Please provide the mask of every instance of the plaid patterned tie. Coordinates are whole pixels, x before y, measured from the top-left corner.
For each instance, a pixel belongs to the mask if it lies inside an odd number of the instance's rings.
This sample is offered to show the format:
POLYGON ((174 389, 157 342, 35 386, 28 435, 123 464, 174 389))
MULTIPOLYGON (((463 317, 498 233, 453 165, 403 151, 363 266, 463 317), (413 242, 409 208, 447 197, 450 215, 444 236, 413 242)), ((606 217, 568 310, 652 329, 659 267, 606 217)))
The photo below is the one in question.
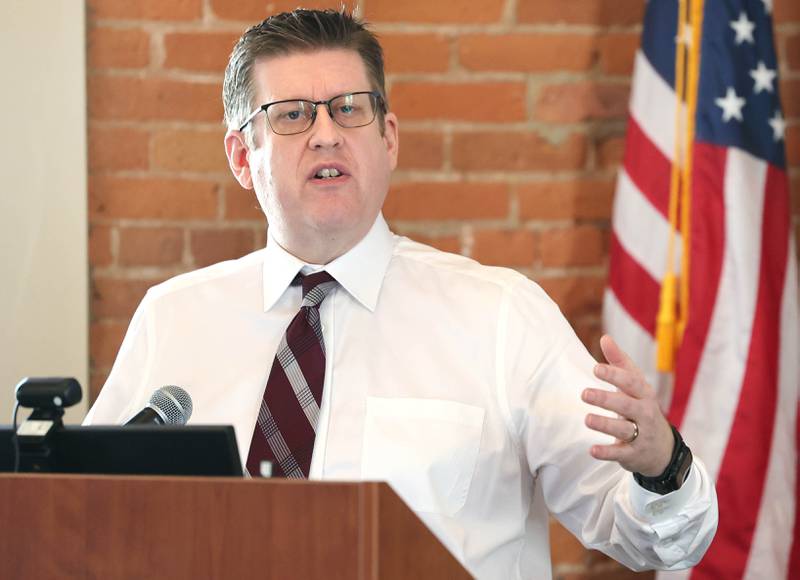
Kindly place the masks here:
POLYGON ((325 351, 318 307, 337 283, 327 272, 321 271, 302 278, 303 299, 300 310, 290 323, 276 353, 260 408, 246 464, 248 472, 253 476, 267 475, 261 471, 262 460, 272 464, 271 475, 277 477, 308 478, 325 376, 325 351))

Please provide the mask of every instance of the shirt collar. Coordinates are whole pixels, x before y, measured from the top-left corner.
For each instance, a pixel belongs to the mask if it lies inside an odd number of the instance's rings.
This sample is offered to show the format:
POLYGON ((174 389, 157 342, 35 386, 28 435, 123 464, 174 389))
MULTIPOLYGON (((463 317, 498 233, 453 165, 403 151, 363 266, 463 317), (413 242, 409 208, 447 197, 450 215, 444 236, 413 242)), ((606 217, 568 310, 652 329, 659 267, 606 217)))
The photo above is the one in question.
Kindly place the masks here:
MULTIPOLYGON (((365 237, 346 253, 327 264, 324 269, 332 275, 343 288, 365 307, 371 311, 375 309, 384 277, 393 253, 394 243, 393 236, 381 213, 379 214, 370 230, 365 237)), ((301 269, 307 264, 284 249, 268 234, 263 270, 264 310, 270 310, 275 304, 301 269)))

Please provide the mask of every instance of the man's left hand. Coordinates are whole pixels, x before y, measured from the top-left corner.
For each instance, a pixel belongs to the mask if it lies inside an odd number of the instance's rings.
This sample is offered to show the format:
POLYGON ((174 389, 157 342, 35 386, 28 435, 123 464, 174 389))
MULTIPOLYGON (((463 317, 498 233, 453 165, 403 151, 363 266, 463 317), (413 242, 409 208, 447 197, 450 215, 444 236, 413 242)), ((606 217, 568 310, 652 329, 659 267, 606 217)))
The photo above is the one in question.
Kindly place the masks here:
POLYGON ((609 335, 601 337, 600 345, 608 364, 598 364, 594 369, 595 376, 617 387, 617 392, 588 388, 583 391, 582 398, 586 403, 617 413, 618 419, 590 413, 586 415, 585 423, 589 428, 615 437, 618 441, 609 445, 594 445, 589 452, 596 459, 618 462, 624 469, 651 477, 659 475, 665 470, 670 461, 674 444, 674 438, 669 424, 659 407, 654 388, 646 382, 643 374, 609 335))

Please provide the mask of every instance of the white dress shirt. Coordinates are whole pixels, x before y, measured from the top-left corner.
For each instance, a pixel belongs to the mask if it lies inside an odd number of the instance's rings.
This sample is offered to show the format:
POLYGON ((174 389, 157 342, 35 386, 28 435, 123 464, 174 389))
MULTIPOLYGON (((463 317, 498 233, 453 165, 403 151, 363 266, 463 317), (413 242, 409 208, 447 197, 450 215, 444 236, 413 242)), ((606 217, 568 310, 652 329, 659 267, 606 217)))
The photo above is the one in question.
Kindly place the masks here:
MULTIPOLYGON (((513 270, 483 266, 467 258, 442 252, 391 233, 380 215, 368 235, 349 252, 324 267, 341 284, 326 297, 320 309, 327 356, 324 392, 310 475, 313 480, 386 480, 472 574, 487 579, 551 578, 547 511, 553 514, 587 546, 600 550, 632 568, 681 568, 697 563, 712 539, 717 523, 716 497, 712 483, 698 458, 681 490, 662 496, 642 490, 618 464, 592 459, 589 446, 611 439, 584 426, 584 416, 593 409, 581 401, 580 392, 588 386, 611 387, 592 376, 593 361, 553 302, 537 285, 513 270)), ((85 423, 121 423, 143 407, 156 387, 177 383, 189 392, 195 404, 191 424, 233 424, 243 463, 246 459, 260 403, 279 340, 301 303, 301 288, 289 284, 305 265, 270 239, 266 248, 244 257, 176 277, 150 289, 135 314, 110 375, 85 423)))

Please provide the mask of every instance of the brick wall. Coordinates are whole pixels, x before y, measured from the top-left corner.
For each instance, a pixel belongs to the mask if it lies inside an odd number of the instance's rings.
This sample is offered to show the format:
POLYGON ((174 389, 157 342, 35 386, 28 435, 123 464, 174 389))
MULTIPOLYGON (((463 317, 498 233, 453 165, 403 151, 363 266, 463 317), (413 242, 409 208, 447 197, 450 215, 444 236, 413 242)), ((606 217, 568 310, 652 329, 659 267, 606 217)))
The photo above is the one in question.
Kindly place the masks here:
MULTIPOLYGON (((556 299, 587 345, 596 352, 615 173, 621 158, 627 101, 644 0, 360 0, 361 11, 374 26, 386 48, 389 98, 401 124, 401 156, 385 212, 395 231, 487 263, 514 267, 535 279, 556 299)), ((229 174, 222 146, 221 77, 230 49, 244 28, 271 13, 296 7, 298 0, 88 0, 88 57, 91 301, 91 389, 94 397, 106 377, 132 313, 148 286, 184 271, 250 252, 265 244, 265 223, 252 193, 241 190, 229 174)), ((775 0, 774 12, 783 79, 782 86, 793 194, 795 232, 800 239, 800 4, 797 0, 775 0)), ((626 574, 602 557, 586 551, 559 527, 553 526, 553 552, 557 578, 624 578, 626 574)), ((307 8, 339 3, 302 2, 307 8)))

